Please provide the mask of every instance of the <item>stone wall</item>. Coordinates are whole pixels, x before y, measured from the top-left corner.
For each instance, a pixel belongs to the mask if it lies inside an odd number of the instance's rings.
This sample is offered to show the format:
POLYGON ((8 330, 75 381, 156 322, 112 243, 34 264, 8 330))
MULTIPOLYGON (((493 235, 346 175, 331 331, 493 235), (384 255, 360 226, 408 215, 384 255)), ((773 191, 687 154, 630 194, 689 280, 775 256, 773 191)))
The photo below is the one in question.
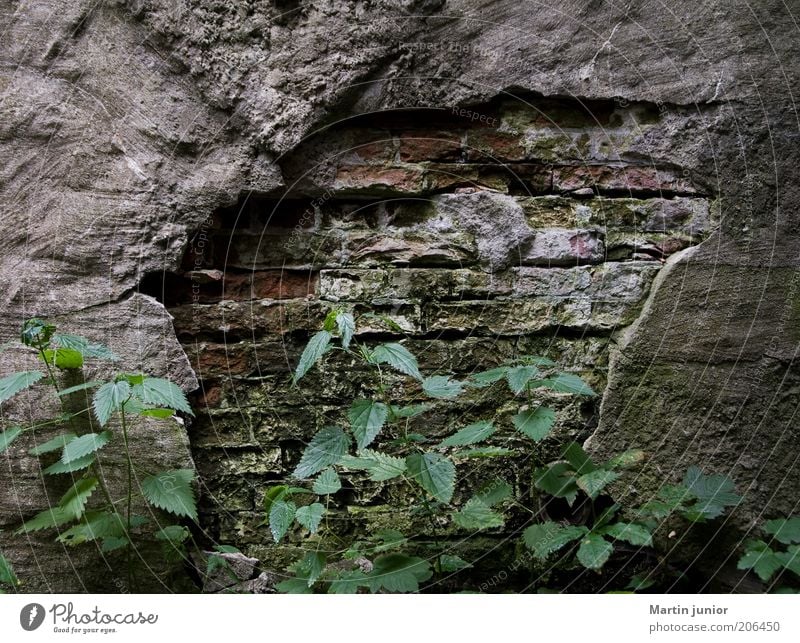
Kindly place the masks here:
MULTIPOLYGON (((657 273, 670 254, 702 241, 714 223, 714 201, 676 164, 653 165, 630 155, 630 149, 665 124, 652 104, 583 103, 526 96, 446 110, 384 113, 337 124, 309 140, 281 163, 290 189, 283 193, 244 193, 235 205, 218 210, 193 238, 180 270, 147 282, 143 288, 165 302, 203 388, 189 435, 203 485, 202 527, 213 541, 236 545, 274 570, 291 558, 291 547, 275 546, 262 522, 261 500, 268 485, 287 480, 307 440, 324 424, 342 422, 349 403, 375 383, 353 364, 340 360, 292 388, 289 376, 306 341, 333 308, 344 308, 358 316, 360 341, 405 340, 426 373, 463 377, 523 354, 545 355, 585 377, 598 391, 605 388, 609 352, 619 332, 636 319, 657 273)), ((461 398, 450 410, 417 420, 421 433, 436 436, 477 419, 494 419, 503 429, 496 438, 504 445, 518 444, 511 429, 512 399, 497 387, 461 398)), ((534 450, 522 441, 522 458, 504 475, 522 497, 529 493, 531 463, 552 456, 566 437, 583 441, 597 424, 597 405, 556 399, 559 416, 557 438, 534 450)), ((386 504, 397 498, 381 485, 359 482, 357 496, 347 487, 337 495, 339 529, 404 520, 386 504)), ((465 464, 468 480, 479 480, 492 465, 465 464)), ((417 536, 430 537, 426 525, 407 525, 417 536)), ((393 393, 408 402, 410 392, 398 384, 393 393)))

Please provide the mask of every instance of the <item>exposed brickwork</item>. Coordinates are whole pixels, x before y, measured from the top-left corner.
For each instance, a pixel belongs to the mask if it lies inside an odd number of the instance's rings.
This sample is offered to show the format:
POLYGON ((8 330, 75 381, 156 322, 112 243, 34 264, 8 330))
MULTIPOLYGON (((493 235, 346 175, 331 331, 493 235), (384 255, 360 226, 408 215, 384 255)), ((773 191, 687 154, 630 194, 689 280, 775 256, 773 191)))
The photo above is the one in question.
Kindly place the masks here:
MULTIPOLYGON (((608 346, 615 333, 634 321, 665 257, 704 238, 712 224, 712 206, 681 170, 623 161, 633 128, 658 127, 658 116, 604 102, 593 111, 577 103, 545 101, 529 108, 516 104, 486 106, 484 122, 437 111, 426 120, 403 113, 372 116, 314 139, 285 161, 286 183, 298 187, 287 195, 252 196, 218 214, 199 251, 196 243, 187 254, 186 273, 175 276, 165 289, 177 330, 203 384, 191 433, 196 460, 204 482, 203 521, 210 534, 276 566, 293 555, 291 546, 276 547, 260 524, 259 506, 264 487, 287 476, 307 439, 324 423, 340 422, 350 399, 365 393, 359 367, 341 357, 323 371, 313 370, 298 388, 290 386, 290 374, 308 337, 335 306, 360 314, 377 313, 392 321, 361 317, 359 340, 371 343, 391 337, 402 339, 419 355, 422 371, 463 376, 521 354, 546 354, 603 390, 608 346), (487 127, 488 114, 497 119, 497 127, 487 127)), ((501 388, 476 391, 454 405, 453 413, 412 420, 416 430, 434 436, 476 419, 495 418, 503 439, 531 450, 509 431, 512 402, 501 388)), ((390 493, 378 483, 363 483, 361 494, 332 518, 349 528, 378 523, 394 526, 386 508, 390 493)), ((586 437, 591 430, 597 408, 591 403, 577 404, 556 397, 560 436, 586 437)), ((522 493, 530 486, 526 467, 500 471, 522 493)), ((390 376, 391 393, 399 400, 410 399, 408 386, 390 376)), ((468 474, 468 478, 487 476, 498 464, 490 462, 468 474)), ((540 457, 552 452, 555 442, 542 446, 540 457)))

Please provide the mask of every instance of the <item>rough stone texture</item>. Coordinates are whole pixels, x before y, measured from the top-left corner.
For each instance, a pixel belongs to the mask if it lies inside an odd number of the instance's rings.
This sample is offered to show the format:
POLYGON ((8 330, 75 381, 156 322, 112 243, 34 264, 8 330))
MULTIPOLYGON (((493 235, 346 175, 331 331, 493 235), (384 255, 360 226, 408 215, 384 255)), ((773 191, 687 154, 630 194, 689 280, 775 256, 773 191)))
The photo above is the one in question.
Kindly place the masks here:
MULTIPOLYGON (((795 391, 798 154, 796 23, 784 2, 701 2, 668 8, 643 0, 626 3, 569 1, 552 10, 532 10, 510 0, 374 2, 232 3, 213 0, 105 2, 34 0, 0 5, 5 47, 0 55, 0 193, 3 208, 0 263, 3 338, 15 335, 20 321, 31 314, 60 316, 65 326, 117 344, 135 328, 161 327, 167 316, 158 304, 141 310, 132 295, 139 286, 166 299, 166 272, 195 284, 185 270, 225 269, 225 286, 202 293, 210 310, 174 310, 179 330, 208 348, 238 356, 233 370, 263 373, 258 346, 288 369, 300 349, 297 337, 285 337, 288 323, 311 331, 324 307, 283 304, 324 287, 306 273, 307 289, 297 280, 242 276, 252 270, 441 267, 470 270, 480 262, 473 232, 407 237, 380 233, 364 215, 324 222, 327 189, 337 190, 336 200, 405 197, 470 190, 493 190, 519 200, 532 228, 601 229, 606 262, 660 260, 698 241, 719 221, 716 233, 670 265, 613 363, 593 446, 599 453, 634 444, 650 450, 650 470, 631 484, 645 497, 680 462, 693 460, 731 474, 747 494, 739 523, 793 509, 786 503, 797 495, 795 391), (273 227, 241 240, 234 224, 216 255, 184 256, 188 241, 209 238, 216 223, 211 214, 253 191, 280 199, 284 183, 298 199, 324 198, 288 248, 273 227), (358 115, 401 109, 386 118, 343 132, 332 124, 358 115), (260 305, 255 327, 248 291, 276 299, 260 305), (454 105, 485 119, 452 112, 454 105), (235 301, 214 304, 227 291, 235 301)), ((93 552, 66 552, 39 543, 34 552, 4 532, 2 547, 36 589, 81 590, 101 581, 93 552)), ((530 303, 515 342, 547 341, 556 323, 592 324, 596 314, 579 297, 553 318, 530 303)), ((154 343, 168 352, 143 355, 148 371, 170 372, 191 389, 192 376, 170 362, 178 354, 173 333, 154 343)), ((416 333, 432 316, 417 305, 386 302, 386 311, 416 333)), ((206 404, 230 405, 230 380, 203 385, 206 404)), ((268 450, 245 465, 268 472, 282 452, 271 437, 268 450)), ((184 462, 189 454, 180 440, 163 451, 184 462)), ((131 344, 120 352, 137 366, 143 354, 131 344)), ((34 485, 35 471, 18 471, 15 484, 34 485)), ((438 351, 468 369, 460 348, 438 351)), ((243 526, 219 531, 235 539, 247 532, 243 526)), ((618 322, 614 312, 600 324, 603 333, 618 322)), ((448 325, 473 329, 475 319, 455 322, 448 325)), ((232 431, 263 427, 230 422, 232 431)), ((254 542, 268 558, 277 548, 254 542)), ((284 398, 285 382, 269 384, 284 398)), ((584 358, 597 348, 576 349, 584 358)))

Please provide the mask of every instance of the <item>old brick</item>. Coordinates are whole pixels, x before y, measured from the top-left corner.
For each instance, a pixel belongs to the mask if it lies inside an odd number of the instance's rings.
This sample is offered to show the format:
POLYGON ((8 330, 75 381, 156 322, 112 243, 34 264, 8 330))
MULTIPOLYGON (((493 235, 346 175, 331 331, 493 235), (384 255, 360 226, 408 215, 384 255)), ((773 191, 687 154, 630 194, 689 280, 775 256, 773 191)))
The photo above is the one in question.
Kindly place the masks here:
POLYGON ((603 191, 638 192, 677 192, 687 194, 696 193, 695 189, 691 182, 669 170, 659 169, 649 166, 631 166, 579 165, 577 166, 558 166, 553 169, 553 190, 565 192, 588 187, 603 191))
POLYGON ((522 162, 528 157, 520 135, 507 132, 502 132, 495 129, 483 129, 469 132, 467 136, 467 159, 473 162, 489 163, 506 162, 522 162))
POLYGON ((464 134, 457 131, 425 130, 415 130, 401 133, 399 152, 401 161, 406 162, 441 161, 457 161, 461 159, 463 151, 462 146, 464 134))
POLYGON ((379 196, 411 194, 423 191, 423 169, 418 167, 411 167, 407 168, 358 165, 342 165, 337 168, 334 183, 332 187, 343 195, 362 195, 366 194, 379 196))
POLYGON ((521 257, 521 263, 527 265, 551 265, 556 266, 571 265, 602 262, 605 252, 601 234, 595 230, 541 229, 536 232, 533 241, 521 257))

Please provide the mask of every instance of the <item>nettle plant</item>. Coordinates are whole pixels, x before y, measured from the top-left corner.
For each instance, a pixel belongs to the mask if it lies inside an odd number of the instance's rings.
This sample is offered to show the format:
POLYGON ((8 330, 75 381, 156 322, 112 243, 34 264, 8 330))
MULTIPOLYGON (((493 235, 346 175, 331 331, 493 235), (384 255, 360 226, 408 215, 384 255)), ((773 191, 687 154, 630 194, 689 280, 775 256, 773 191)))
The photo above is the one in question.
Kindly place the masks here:
POLYGON ((43 459, 42 474, 68 478, 71 484, 58 503, 33 517, 18 528, 17 535, 48 529, 58 529, 57 541, 70 547, 98 540, 103 552, 127 549, 129 582, 132 580, 131 553, 135 540, 149 532, 170 548, 178 550, 189 537, 188 529, 180 525, 151 525, 151 519, 134 512, 134 508, 142 505, 195 521, 197 516, 193 485, 195 476, 193 470, 183 469, 152 472, 135 459, 130 447, 131 418, 138 417, 166 420, 179 412, 193 415, 183 391, 171 381, 142 374, 119 373, 107 381, 85 381, 82 370, 87 363, 97 360, 114 362, 118 359, 108 348, 79 336, 56 332, 56 327, 39 319, 30 319, 22 326, 21 344, 37 355, 44 369, 13 373, 0 379, 0 404, 41 382, 48 384, 61 410, 55 417, 27 425, 4 426, 0 438, 0 454, 25 433, 61 431, 52 438, 30 449, 28 454, 43 459), (116 495, 101 466, 102 454, 112 449, 124 457, 125 469, 121 495, 116 495), (64 388, 59 382, 59 373, 81 382, 64 388))
POLYGON ((0 594, 6 593, 7 591, 16 590, 21 583, 17 577, 11 564, 4 555, 0 551, 0 594))
POLYGON ((460 505, 454 502, 458 464, 476 458, 516 456, 519 452, 506 447, 492 420, 482 420, 463 426, 440 441, 410 430, 411 420, 430 411, 437 405, 450 403, 468 390, 503 382, 523 402, 511 419, 516 432, 538 444, 550 434, 556 419, 555 411, 543 405, 536 394, 543 390, 577 396, 594 396, 594 391, 577 375, 561 372, 553 361, 540 357, 521 357, 515 362, 472 375, 462 382, 444 375, 422 376, 415 356, 401 343, 383 343, 371 348, 355 340, 356 322, 352 314, 338 310, 328 314, 322 330, 312 336, 302 354, 293 377, 296 385, 312 367, 334 353, 343 353, 359 361, 375 374, 377 382, 373 396, 354 400, 340 424, 321 428, 309 442, 292 474, 298 484, 271 486, 264 497, 267 524, 277 544, 294 525, 317 540, 318 546, 290 568, 293 576, 277 586, 284 592, 417 592, 424 581, 471 566, 468 562, 448 552, 437 536, 445 521, 472 532, 504 526, 503 505, 519 504, 513 497, 511 485, 502 480, 489 480, 460 505), (340 472, 365 476, 369 481, 400 485, 417 490, 416 503, 396 507, 429 521, 434 551, 424 558, 413 553, 417 550, 410 537, 396 530, 380 530, 354 542, 345 542, 327 526, 332 498, 342 487, 340 472), (390 369, 407 384, 403 405, 396 402, 385 370, 390 369), (323 551, 322 543, 344 545, 338 549, 323 551), (413 389, 413 400, 406 392, 413 389), (485 444, 490 437, 494 445, 485 444))
MULTIPOLYGON (((575 563, 587 569, 598 571, 604 567, 620 542, 639 548, 653 547, 653 533, 671 516, 677 516, 691 523, 700 523, 720 517, 731 507, 737 505, 741 499, 734 491, 734 483, 724 475, 705 475, 698 466, 689 466, 682 484, 661 486, 655 498, 637 507, 624 507, 605 493, 606 487, 619 478, 619 471, 639 464, 646 456, 640 449, 627 451, 602 464, 595 463, 577 443, 569 443, 564 450, 562 459, 537 470, 534 475, 535 486, 550 497, 564 499, 572 508, 581 493, 589 515, 586 524, 565 524, 549 521, 529 526, 523 533, 523 540, 537 559, 545 560, 569 546, 559 562, 566 567, 575 563)), ((628 589, 644 589, 651 583, 634 577, 628 589)))
MULTIPOLYGON (((738 569, 743 570, 751 570, 765 583, 776 583, 783 579, 784 571, 792 572, 795 576, 800 576, 800 517, 792 517, 769 520, 761 526, 761 531, 766 535, 766 539, 751 539, 745 543, 744 552, 738 562, 738 569)), ((780 586, 775 591, 779 593, 798 593, 800 590, 786 586, 780 586)))

